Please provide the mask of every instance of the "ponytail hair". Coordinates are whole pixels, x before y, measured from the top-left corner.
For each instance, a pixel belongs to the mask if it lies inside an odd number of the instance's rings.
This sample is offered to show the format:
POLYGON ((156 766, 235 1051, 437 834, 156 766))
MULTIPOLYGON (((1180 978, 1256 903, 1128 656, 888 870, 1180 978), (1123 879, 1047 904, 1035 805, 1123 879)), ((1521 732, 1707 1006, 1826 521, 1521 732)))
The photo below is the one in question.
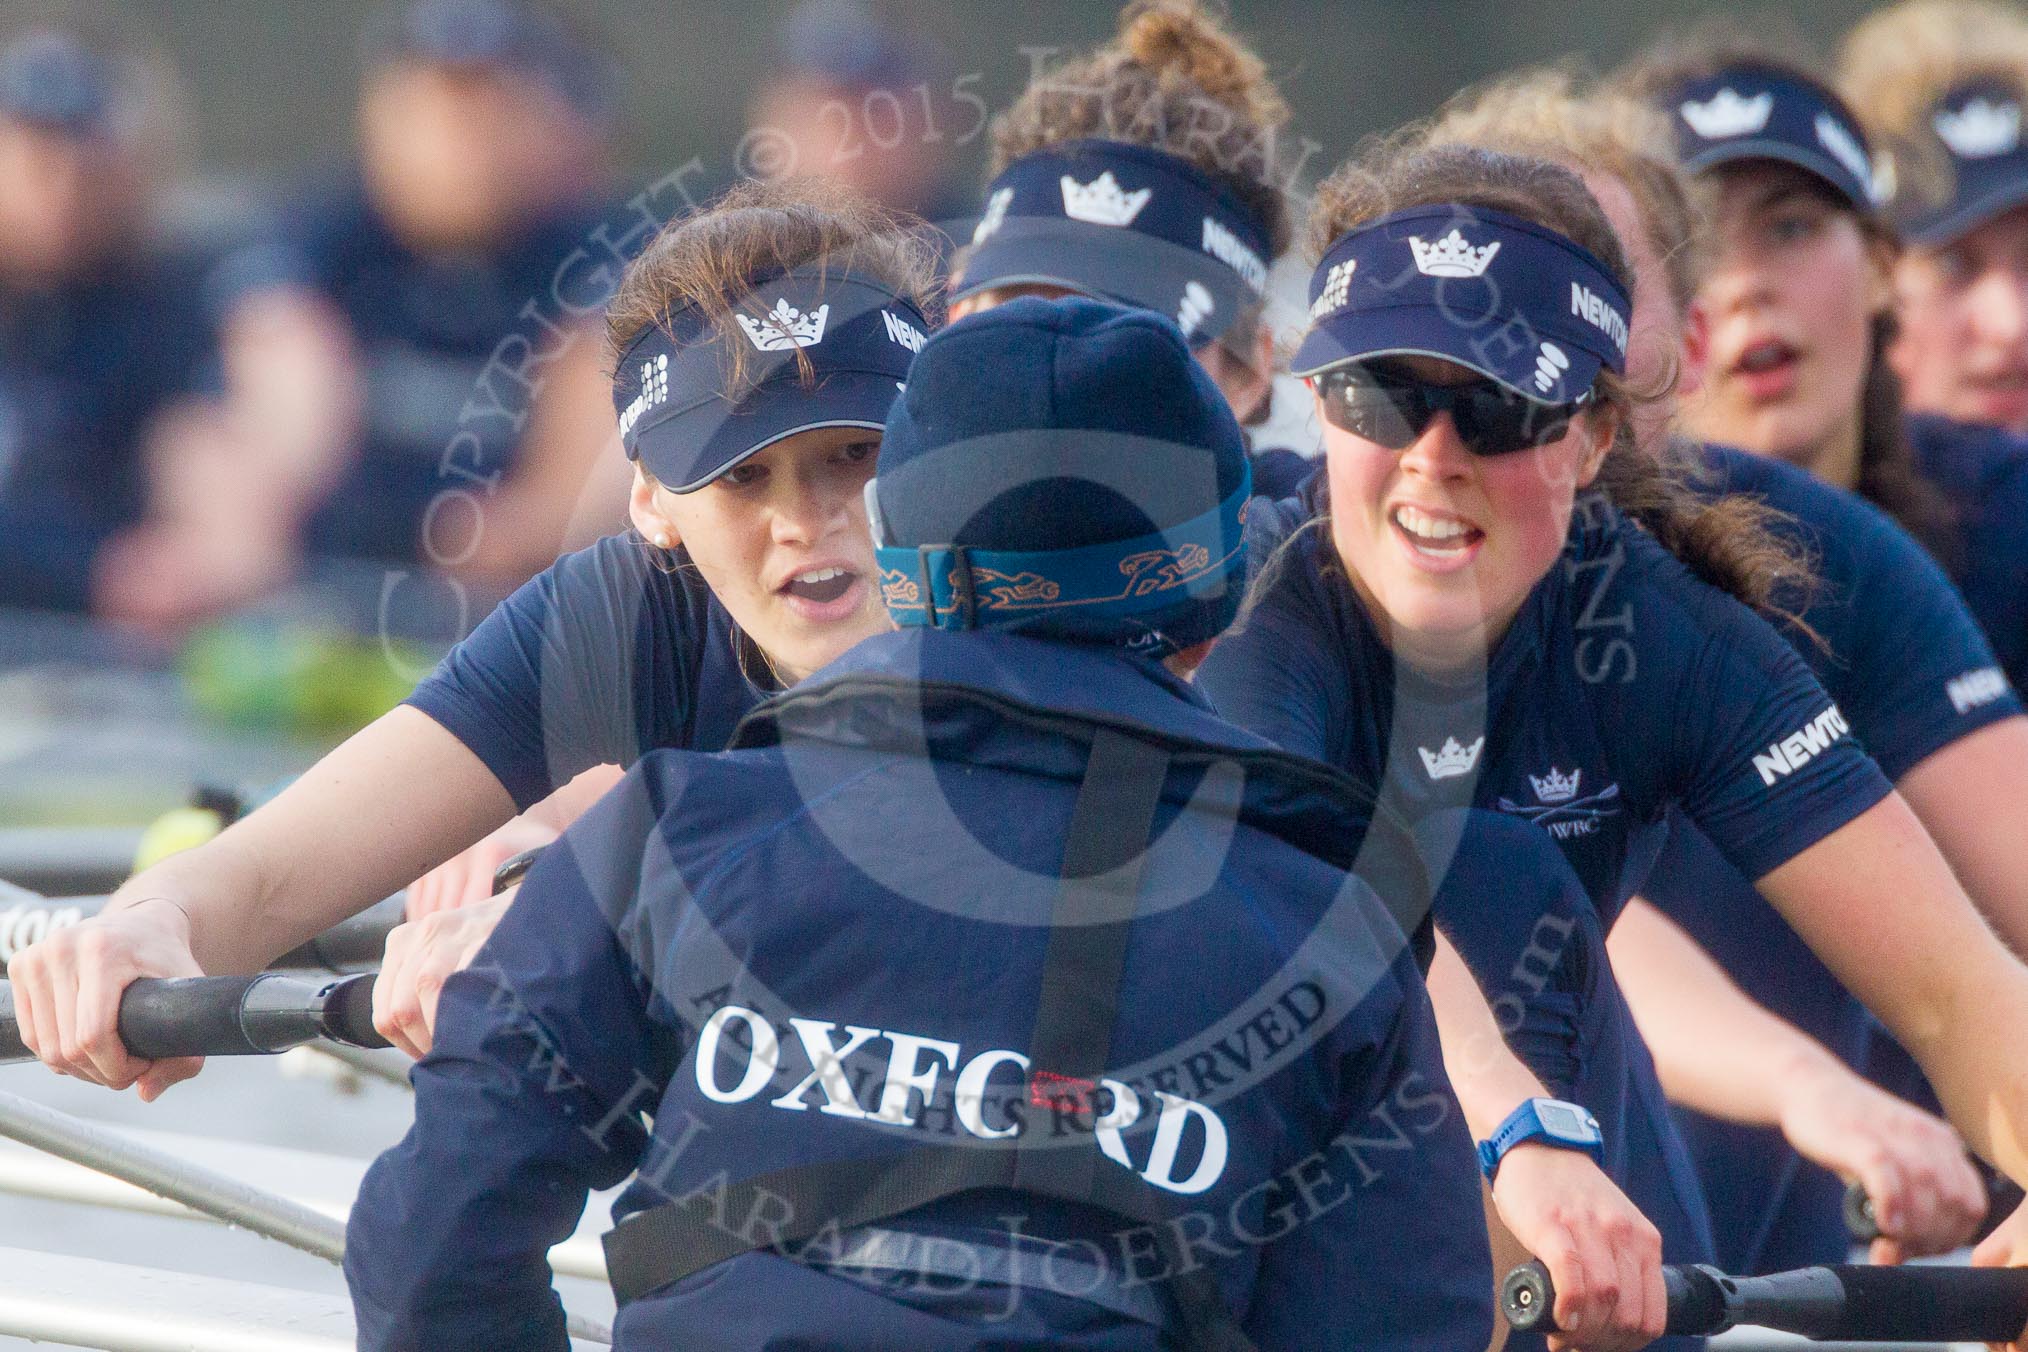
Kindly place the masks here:
POLYGON ((1273 254, 1286 252, 1294 233, 1289 166, 1279 140, 1291 112, 1260 57, 1212 15, 1199 0, 1134 0, 1121 13, 1117 35, 1110 43, 1059 64, 1036 78, 994 125, 990 175, 998 175, 1012 160, 1073 139, 1102 139, 1148 146, 1189 163, 1228 189, 1266 226, 1273 254))

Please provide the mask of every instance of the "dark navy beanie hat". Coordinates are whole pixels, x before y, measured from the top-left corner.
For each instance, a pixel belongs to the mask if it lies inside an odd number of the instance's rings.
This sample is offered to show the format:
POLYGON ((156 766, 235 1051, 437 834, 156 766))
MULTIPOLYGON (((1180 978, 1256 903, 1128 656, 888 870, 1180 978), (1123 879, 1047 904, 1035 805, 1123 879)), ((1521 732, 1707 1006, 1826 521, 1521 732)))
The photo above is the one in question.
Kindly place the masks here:
POLYGON ((1081 298, 1022 298, 964 319, 928 338, 890 414, 868 500, 886 603, 898 624, 953 629, 984 627, 1118 644, 1158 657, 1212 638, 1232 623, 1246 584, 1242 520, 1251 482, 1244 437, 1220 390, 1192 357, 1180 329, 1164 316, 1081 298))

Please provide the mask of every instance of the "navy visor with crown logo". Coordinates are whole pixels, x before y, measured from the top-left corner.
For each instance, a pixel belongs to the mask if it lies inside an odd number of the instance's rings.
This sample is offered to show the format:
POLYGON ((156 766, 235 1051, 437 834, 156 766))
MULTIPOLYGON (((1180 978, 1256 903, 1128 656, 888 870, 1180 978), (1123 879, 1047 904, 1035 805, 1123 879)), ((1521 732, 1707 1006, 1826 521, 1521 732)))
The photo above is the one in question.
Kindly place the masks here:
POLYGON ((1310 282, 1312 327, 1291 363, 1292 374, 1311 377, 1347 363, 1388 356, 1429 356, 1458 363, 1539 404, 1567 404, 1586 396, 1600 368, 1624 372, 1631 306, 1627 292, 1595 255, 1554 231, 1499 210, 1450 204, 1415 208, 1387 216, 1345 234, 1326 251, 1310 282))
POLYGON ((914 303, 879 283, 845 274, 798 269, 757 285, 734 313, 729 330, 717 328, 700 307, 687 306, 636 335, 616 365, 614 397, 623 449, 673 492, 692 492, 785 437, 820 428, 851 427, 880 430, 930 327, 914 303), (729 396, 736 360, 740 378, 729 396))
POLYGON ((1013 162, 990 184, 985 209, 957 263, 951 291, 955 300, 999 287, 1048 286, 1163 314, 1175 321, 1192 344, 1214 339, 1265 296, 1271 248, 1266 225, 1232 193, 1189 162, 1151 147, 1104 140, 1080 140, 1039 150, 1013 162))
POLYGON ((1932 106, 1928 123, 1949 162, 1950 195, 1941 202, 1896 200, 1897 222, 1907 240, 1924 245, 1948 242, 2028 200, 2028 150, 2021 139, 2023 88, 2004 79, 1987 79, 1964 83, 1949 91, 1932 106))
POLYGON ((1696 174, 1738 160, 1769 159, 1791 164, 1820 178, 1853 208, 1869 213, 1881 204, 1880 177, 1861 125, 1842 101, 1820 83, 1777 69, 1743 62, 1684 84, 1672 91, 1661 107, 1671 116, 1684 169, 1696 174))

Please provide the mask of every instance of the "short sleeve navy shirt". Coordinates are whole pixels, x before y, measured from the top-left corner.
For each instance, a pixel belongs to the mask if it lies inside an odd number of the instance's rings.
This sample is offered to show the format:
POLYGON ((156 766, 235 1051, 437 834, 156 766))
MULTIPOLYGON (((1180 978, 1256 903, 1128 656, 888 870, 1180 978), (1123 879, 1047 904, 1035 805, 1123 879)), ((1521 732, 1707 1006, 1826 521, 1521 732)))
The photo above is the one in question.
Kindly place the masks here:
POLYGON ((770 693, 744 675, 741 648, 746 642, 695 569, 686 565, 666 572, 639 539, 617 534, 566 556, 505 599, 405 701, 441 723, 480 758, 524 811, 584 770, 607 762, 629 767, 649 750, 665 747, 710 751, 722 750, 741 717, 770 693))
POLYGON ((2018 688, 2028 677, 2028 441, 1996 428, 1954 423, 1937 417, 1919 416, 1907 420, 1911 445, 1920 470, 1945 496, 1953 510, 1952 557, 1947 562, 1954 579, 1996 653, 2003 669, 2018 688))
POLYGON ((1472 805, 1525 817, 1556 840, 1608 924, 1651 866, 1671 807, 1698 823, 1742 873, 1756 879, 1863 812, 1890 792, 1887 780, 1850 735, 1843 716, 1790 644, 1747 608, 1703 581, 1596 494, 1580 500, 1563 557, 1535 587, 1479 675, 1453 685, 1396 665, 1343 574, 1324 524, 1314 522, 1322 487, 1314 484, 1303 499, 1254 506, 1249 525, 1264 574, 1255 603, 1199 670, 1199 681, 1223 716, 1285 747, 1386 785, 1408 813, 1472 805))

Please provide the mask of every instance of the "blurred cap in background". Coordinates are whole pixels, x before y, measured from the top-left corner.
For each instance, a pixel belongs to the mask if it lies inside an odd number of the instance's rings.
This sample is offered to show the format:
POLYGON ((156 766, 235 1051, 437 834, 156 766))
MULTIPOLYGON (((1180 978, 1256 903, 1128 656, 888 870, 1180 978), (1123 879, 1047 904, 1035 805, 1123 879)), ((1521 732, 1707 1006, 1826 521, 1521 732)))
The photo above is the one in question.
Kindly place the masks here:
POLYGON ((604 125, 616 116, 620 81, 617 63, 552 11, 515 0, 409 0, 380 11, 365 31, 365 58, 368 69, 403 60, 474 71, 510 73, 546 86, 582 116, 604 125))
POLYGON ((109 62, 69 33, 38 27, 15 35, 0 51, 0 114, 48 129, 81 136, 107 131, 113 114, 114 73, 109 62))

